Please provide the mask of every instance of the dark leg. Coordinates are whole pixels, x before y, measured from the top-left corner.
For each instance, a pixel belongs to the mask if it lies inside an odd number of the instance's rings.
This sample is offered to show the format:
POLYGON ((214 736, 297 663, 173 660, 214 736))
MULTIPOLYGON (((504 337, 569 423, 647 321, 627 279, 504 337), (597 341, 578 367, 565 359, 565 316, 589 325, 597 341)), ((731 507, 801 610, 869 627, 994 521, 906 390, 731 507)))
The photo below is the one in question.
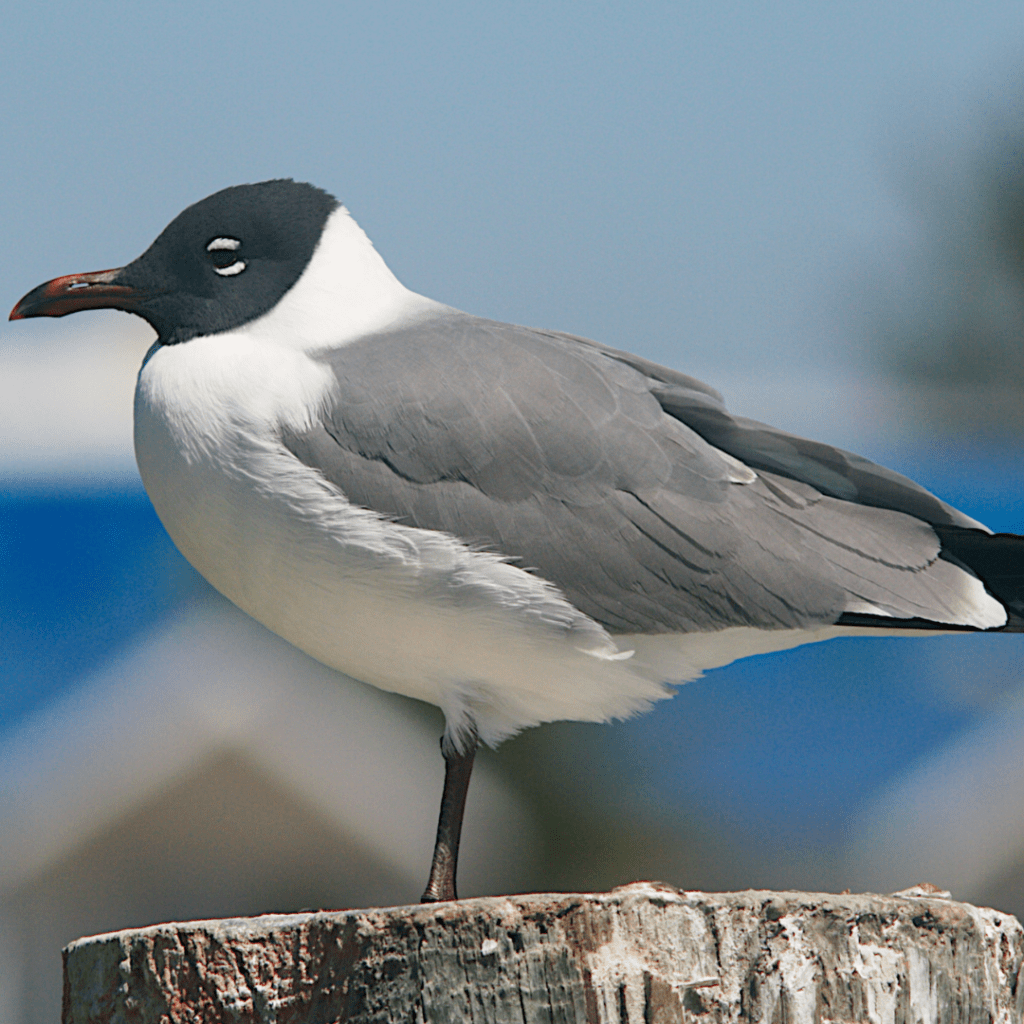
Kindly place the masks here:
POLYGON ((435 846, 429 880, 420 902, 430 903, 457 899, 455 880, 459 846, 465 803, 476 752, 477 742, 474 734, 470 750, 463 754, 446 752, 442 741, 442 750, 446 764, 445 779, 435 846))

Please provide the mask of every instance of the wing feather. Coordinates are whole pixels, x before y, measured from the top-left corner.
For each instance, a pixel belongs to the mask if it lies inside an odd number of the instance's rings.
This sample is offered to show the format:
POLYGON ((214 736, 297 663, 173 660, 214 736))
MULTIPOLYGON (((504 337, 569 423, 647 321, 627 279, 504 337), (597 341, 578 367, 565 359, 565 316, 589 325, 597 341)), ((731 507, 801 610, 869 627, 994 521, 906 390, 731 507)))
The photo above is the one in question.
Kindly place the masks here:
POLYGON ((416 527, 441 530, 500 553, 555 584, 581 610, 614 632, 676 632, 742 626, 800 629, 837 621, 846 611, 868 608, 896 617, 964 621, 963 570, 939 559, 940 541, 929 523, 974 524, 906 478, 844 452, 728 415, 716 391, 687 376, 575 337, 501 324, 452 312, 432 321, 350 344, 324 354, 338 381, 331 405, 310 429, 284 435, 285 446, 339 487, 350 500, 416 527), (738 472, 736 460, 757 472, 738 472))

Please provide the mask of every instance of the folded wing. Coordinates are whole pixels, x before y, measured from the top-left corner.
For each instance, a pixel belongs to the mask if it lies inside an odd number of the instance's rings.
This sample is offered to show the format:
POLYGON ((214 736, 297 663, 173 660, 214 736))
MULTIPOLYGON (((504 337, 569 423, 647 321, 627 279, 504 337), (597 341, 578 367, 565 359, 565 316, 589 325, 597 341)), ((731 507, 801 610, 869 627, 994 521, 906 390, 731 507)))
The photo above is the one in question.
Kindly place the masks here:
POLYGON ((293 454, 338 486, 351 501, 413 526, 450 533, 468 543, 496 551, 558 586, 573 604, 614 633, 673 633, 741 626, 800 629, 838 622, 932 623, 982 629, 1004 627, 1008 614, 972 570, 970 560, 942 554, 946 536, 986 536, 976 523, 905 478, 845 452, 729 416, 717 392, 688 376, 572 336, 501 324, 453 312, 409 328, 374 336, 323 354, 338 382, 331 404, 307 430, 282 437, 293 454))

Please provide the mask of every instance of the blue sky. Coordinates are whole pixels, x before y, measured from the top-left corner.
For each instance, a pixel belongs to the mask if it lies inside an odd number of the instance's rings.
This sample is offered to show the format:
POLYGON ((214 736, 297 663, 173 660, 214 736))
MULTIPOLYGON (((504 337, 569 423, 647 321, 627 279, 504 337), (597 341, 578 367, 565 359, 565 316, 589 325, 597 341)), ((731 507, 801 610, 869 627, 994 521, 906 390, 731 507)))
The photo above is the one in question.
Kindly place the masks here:
MULTIPOLYGON (((117 265, 137 255, 180 208, 225 185, 279 175, 309 179, 340 195, 408 286, 476 313, 583 333, 708 376, 811 358, 829 364, 843 360, 854 342, 842 297, 858 260, 914 228, 890 181, 893 149, 912 152, 924 135, 948 135, 952 148, 970 125, 947 114, 991 101, 1011 73, 1024 38, 1024 7, 1016 2, 818 3, 289 3, 135 5, 102 1, 89 4, 12 5, 5 13, 6 52, 0 70, 0 113, 4 142, 0 260, 9 304, 41 280, 59 273, 117 265)), ((21 338, 53 327, 21 323, 21 338)))

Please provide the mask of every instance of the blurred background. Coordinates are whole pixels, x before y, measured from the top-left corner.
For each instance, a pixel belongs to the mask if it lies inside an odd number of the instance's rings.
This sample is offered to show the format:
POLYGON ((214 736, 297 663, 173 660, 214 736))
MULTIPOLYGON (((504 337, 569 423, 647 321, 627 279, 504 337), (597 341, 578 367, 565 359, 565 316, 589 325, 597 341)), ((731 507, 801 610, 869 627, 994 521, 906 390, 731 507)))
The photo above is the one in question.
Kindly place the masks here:
MULTIPOLYGON (((1024 531, 1024 343, 1024 10, 1018 2, 599 4, 121 4, 16 5, 6 10, 0 112, 5 154, 0 177, 0 273, 8 306, 45 278, 128 262, 185 206, 226 185, 284 175, 319 183, 346 203, 403 283, 475 314, 588 335, 708 379, 736 412, 857 451, 910 475, 996 530, 1024 531)), ((44 1019, 59 1012, 60 945, 82 934, 172 919, 415 901, 425 877, 442 777, 439 712, 331 674, 232 610, 178 556, 142 492, 131 453, 131 390, 152 332, 132 317, 99 311, 63 321, 4 323, 0 336, 0 1022, 44 1019)), ((749 660, 709 673, 644 718, 604 727, 561 723, 532 730, 483 757, 470 795, 461 894, 604 888, 646 877, 688 888, 898 889, 928 881, 962 898, 1024 913, 1024 637, 964 636, 917 640, 850 639, 749 660)))

